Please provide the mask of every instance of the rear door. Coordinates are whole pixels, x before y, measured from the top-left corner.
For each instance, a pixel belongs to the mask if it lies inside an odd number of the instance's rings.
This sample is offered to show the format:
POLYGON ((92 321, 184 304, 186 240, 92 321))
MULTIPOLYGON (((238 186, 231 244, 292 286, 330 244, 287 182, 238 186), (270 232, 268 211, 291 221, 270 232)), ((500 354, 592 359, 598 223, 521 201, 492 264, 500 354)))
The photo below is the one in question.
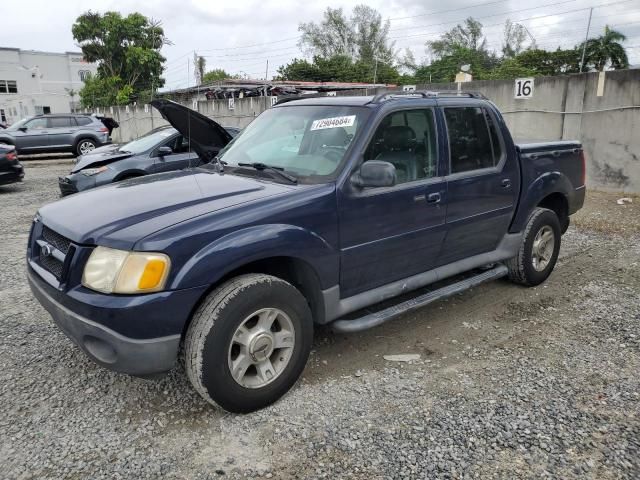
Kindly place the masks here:
POLYGON ((338 194, 341 243, 341 296, 347 297, 430 269, 437 260, 445 233, 446 191, 446 182, 439 172, 438 162, 439 158, 436 123, 434 109, 425 107, 394 111, 385 116, 378 125, 364 155, 364 160, 382 160, 393 164, 396 168, 397 184, 391 187, 357 189, 348 180, 338 194))
POLYGON ((70 147, 72 144, 73 132, 78 129, 77 125, 74 118, 69 116, 53 116, 51 117, 47 117, 49 144, 52 148, 59 148, 70 147))
POLYGON ((475 106, 450 104, 444 105, 441 110, 448 133, 449 169, 447 177, 447 211, 446 215, 447 231, 439 261, 440 265, 494 250, 507 231, 516 205, 520 182, 517 159, 513 157, 515 149, 507 147, 499 129, 499 118, 485 104, 479 103, 475 106))

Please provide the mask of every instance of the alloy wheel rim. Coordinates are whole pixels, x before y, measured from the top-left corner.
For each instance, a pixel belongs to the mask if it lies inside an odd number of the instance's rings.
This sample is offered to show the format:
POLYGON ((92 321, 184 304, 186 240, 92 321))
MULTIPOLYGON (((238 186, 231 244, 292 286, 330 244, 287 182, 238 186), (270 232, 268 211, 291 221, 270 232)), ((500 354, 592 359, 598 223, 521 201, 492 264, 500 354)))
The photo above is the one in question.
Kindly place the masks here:
POLYGON ((551 261, 554 252, 555 244, 555 234, 550 226, 545 225, 539 230, 534 239, 532 247, 532 262, 533 266, 536 271, 541 271, 545 270, 551 261))
POLYGON ((95 149, 95 147, 92 143, 88 142, 82 142, 80 145, 80 152, 83 154, 89 153, 95 149))
POLYGON ((295 344, 295 331, 290 317, 280 309, 274 308, 265 308, 257 311, 248 316, 243 320, 234 333, 228 352, 228 366, 232 376, 237 383, 243 387, 252 389, 261 388, 273 382, 285 370, 291 359, 295 344))

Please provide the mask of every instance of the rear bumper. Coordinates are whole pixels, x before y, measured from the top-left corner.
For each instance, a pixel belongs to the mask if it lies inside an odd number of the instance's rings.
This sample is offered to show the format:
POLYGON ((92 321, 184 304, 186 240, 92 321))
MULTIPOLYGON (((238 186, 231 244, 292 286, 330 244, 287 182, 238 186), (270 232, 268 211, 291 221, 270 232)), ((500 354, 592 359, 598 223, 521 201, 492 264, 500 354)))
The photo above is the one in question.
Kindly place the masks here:
POLYGON ((29 269, 27 274, 30 287, 35 297, 50 314, 58 327, 94 361, 100 365, 111 370, 138 376, 147 376, 165 372, 173 368, 176 360, 181 336, 178 334, 155 338, 145 339, 130 338, 80 315, 72 311, 54 299, 46 290, 44 283, 29 269))
POLYGON ((24 170, 21 164, 11 164, 9 168, 0 172, 0 185, 14 183, 22 181, 24 177, 24 170))

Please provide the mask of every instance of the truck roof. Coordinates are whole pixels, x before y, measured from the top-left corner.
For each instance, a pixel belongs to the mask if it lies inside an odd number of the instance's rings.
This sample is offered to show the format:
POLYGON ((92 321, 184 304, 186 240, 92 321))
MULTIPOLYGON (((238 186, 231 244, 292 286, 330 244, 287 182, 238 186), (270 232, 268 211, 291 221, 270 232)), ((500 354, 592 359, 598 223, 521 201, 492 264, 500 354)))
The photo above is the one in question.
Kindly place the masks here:
POLYGON ((280 106, 284 105, 291 106, 309 105, 320 106, 357 106, 378 105, 390 101, 409 101, 419 99, 421 100, 428 99, 434 100, 439 99, 456 99, 465 98, 471 100, 487 100, 481 93, 468 91, 415 91, 411 92, 395 91, 381 93, 376 95, 354 96, 338 96, 332 97, 321 95, 298 96, 294 97, 284 98, 277 102, 275 106, 280 106))

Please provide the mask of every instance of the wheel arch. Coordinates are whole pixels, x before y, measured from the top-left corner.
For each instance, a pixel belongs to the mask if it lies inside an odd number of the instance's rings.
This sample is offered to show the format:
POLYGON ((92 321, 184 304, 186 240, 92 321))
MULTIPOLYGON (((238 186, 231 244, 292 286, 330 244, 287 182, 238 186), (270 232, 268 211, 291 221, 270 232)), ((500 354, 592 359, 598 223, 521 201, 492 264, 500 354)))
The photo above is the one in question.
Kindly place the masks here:
POLYGON ((297 288, 306 299, 309 305, 315 323, 320 323, 325 316, 325 311, 321 283, 316 271, 310 263, 303 259, 291 256, 271 256, 248 262, 227 272, 209 286, 202 294, 194 306, 183 328, 182 335, 184 337, 192 320, 194 313, 211 292, 226 282, 237 276, 250 273, 270 275, 285 281, 297 288))

